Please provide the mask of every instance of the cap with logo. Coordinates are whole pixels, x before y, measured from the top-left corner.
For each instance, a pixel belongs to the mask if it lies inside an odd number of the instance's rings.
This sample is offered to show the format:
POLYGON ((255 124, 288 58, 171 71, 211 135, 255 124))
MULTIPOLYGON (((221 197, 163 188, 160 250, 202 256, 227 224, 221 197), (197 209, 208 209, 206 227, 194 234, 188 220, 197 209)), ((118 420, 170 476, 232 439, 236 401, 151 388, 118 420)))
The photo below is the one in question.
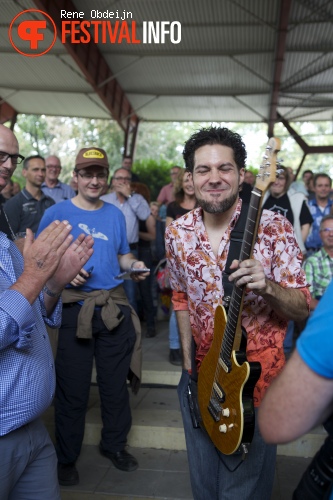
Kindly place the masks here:
POLYGON ((82 148, 77 155, 75 163, 75 169, 78 170, 89 167, 94 166, 98 166, 109 169, 108 159, 106 153, 103 149, 99 148, 95 148, 91 147, 92 148, 82 148))

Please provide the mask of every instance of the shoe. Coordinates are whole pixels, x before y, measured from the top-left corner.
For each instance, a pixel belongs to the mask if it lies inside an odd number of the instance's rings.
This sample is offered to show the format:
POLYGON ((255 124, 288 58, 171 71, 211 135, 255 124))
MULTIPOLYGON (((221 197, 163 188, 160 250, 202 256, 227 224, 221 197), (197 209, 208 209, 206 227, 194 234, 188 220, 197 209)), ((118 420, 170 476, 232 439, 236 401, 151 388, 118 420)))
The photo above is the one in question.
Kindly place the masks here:
POLYGON ((152 338, 156 336, 156 330, 153 328, 148 328, 146 332, 146 338, 152 338))
POLYGON ((169 360, 170 363, 177 366, 181 366, 182 364, 182 357, 180 351, 180 349, 170 349, 169 360))
POLYGON ((120 451, 112 453, 103 449, 100 443, 99 447, 101 454, 105 456, 110 459, 115 467, 123 471, 127 471, 127 472, 136 470, 138 467, 138 463, 134 456, 133 456, 125 450, 120 451))
POLYGON ((58 463, 58 481, 60 485, 64 486, 68 486, 77 485, 79 482, 79 475, 74 462, 66 464, 60 463, 58 463))

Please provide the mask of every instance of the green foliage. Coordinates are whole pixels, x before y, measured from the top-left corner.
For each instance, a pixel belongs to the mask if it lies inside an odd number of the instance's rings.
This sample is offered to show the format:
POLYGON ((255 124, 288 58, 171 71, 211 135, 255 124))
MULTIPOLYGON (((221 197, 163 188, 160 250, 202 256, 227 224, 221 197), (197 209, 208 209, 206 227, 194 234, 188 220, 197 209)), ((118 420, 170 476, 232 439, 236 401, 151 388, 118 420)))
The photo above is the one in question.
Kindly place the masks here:
MULTIPOLYGON (((111 172, 120 167, 124 142, 124 133, 115 121, 107 120, 29 115, 20 114, 15 129, 19 142, 21 154, 25 156, 38 153, 44 156, 54 154, 60 157, 63 168, 60 179, 69 183, 76 155, 80 147, 97 146, 104 148, 108 155, 111 172)), ((156 197, 161 186, 169 182, 169 168, 173 165, 184 165, 182 154, 184 144, 191 134, 202 127, 217 126, 225 126, 239 133, 245 142, 248 157, 247 168, 256 173, 261 162, 267 139, 267 123, 235 123, 161 122, 143 122, 139 124, 134 160, 134 169, 151 189, 152 199, 156 197)), ((309 145, 325 145, 333 143, 332 126, 331 122, 298 122, 290 124, 309 145)), ((296 171, 303 157, 303 152, 281 123, 276 123, 274 134, 282 140, 282 149, 279 157, 284 158, 284 166, 290 166, 296 171)), ((307 155, 301 170, 310 169, 315 172, 324 171, 333 177, 332 154, 307 155)), ((25 182, 21 174, 22 168, 18 167, 15 172, 16 179, 24 186, 25 182)))
POLYGON ((135 161, 133 167, 133 172, 137 173, 139 177, 141 182, 145 184, 149 187, 151 195, 151 201, 155 201, 162 187, 170 182, 170 170, 174 163, 169 162, 164 159, 157 161, 153 159, 143 160, 135 161))
MULTIPOLYGON (((58 156, 61 160, 62 167, 61 180, 68 183, 71 177, 77 152, 84 147, 97 146, 106 150, 108 156, 111 172, 121 165, 123 142, 123 132, 115 121, 109 120, 74 118, 47 116, 27 115, 19 114, 15 132, 19 141, 21 154, 25 156, 38 153, 46 157, 52 154, 58 156)), ((15 173, 23 185, 26 184, 18 168, 15 173)))

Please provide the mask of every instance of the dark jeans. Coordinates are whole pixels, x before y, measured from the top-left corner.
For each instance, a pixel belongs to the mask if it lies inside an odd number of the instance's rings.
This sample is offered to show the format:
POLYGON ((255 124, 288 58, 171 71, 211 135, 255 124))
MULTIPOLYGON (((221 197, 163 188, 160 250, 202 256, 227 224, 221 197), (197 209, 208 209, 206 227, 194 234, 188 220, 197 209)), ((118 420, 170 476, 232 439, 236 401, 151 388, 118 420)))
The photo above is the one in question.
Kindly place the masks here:
POLYGON ((57 475, 57 463, 55 451, 49 435, 44 425, 40 419, 37 419, 13 431, 6 435, 0 437, 0 498, 3 500, 35 500, 39 499, 52 500, 61 500, 57 475))
POLYGON ((150 247, 139 247, 139 260, 144 261, 147 267, 151 270, 150 274, 144 281, 140 281, 138 285, 143 305, 144 316, 147 323, 147 329, 155 329, 155 310, 153 301, 152 290, 152 282, 153 264, 151 251, 150 247))
POLYGON ((275 471, 276 453, 276 446, 266 444, 260 434, 256 420, 255 434, 246 459, 242 463, 240 454, 228 455, 223 455, 216 449, 206 433, 200 428, 193 428, 187 397, 187 388, 190 376, 184 369, 177 389, 184 426, 192 490, 194 500, 267 500, 271 498, 275 471))
POLYGON ((89 395, 94 355, 95 357, 98 384, 101 402, 101 412, 103 425, 102 434, 102 444, 105 451, 115 452, 120 451, 124 448, 131 425, 131 413, 129 403, 129 396, 126 381, 136 337, 131 317, 129 306, 119 306, 125 317, 118 327, 110 332, 105 326, 101 318, 101 310, 96 310, 92 319, 93 333, 93 339, 78 339, 76 335, 77 317, 81 307, 76 304, 72 306, 64 306, 61 329, 60 327, 56 363, 57 384, 55 398, 56 447, 59 462, 64 463, 75 462, 80 453, 85 427, 85 417, 89 395))

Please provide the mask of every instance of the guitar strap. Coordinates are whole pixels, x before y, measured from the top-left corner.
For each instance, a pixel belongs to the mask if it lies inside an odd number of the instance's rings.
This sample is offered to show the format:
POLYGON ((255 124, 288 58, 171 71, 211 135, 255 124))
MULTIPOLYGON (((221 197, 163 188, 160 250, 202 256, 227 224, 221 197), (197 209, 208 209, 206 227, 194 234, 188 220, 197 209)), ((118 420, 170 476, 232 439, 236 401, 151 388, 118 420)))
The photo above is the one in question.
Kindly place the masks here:
MULTIPOLYGON (((240 215, 230 235, 230 244, 225 268, 222 273, 222 283, 224 291, 224 301, 228 302, 227 297, 230 301, 233 289, 233 282, 228 281, 229 276, 233 271, 229 268, 234 259, 238 259, 240 254, 247 217, 249 209, 249 204, 243 202, 240 215)), ((192 336, 191 369, 192 374, 191 376, 192 380, 197 381, 197 372, 195 359, 196 347, 193 337, 192 336)))
POLYGON ((233 282, 229 282, 228 279, 231 273, 233 272, 230 268, 232 261, 239 258, 240 253, 243 240, 246 222, 249 209, 249 204, 243 202, 240 215, 231 233, 230 238, 230 245, 225 268, 222 273, 222 283, 224 291, 224 295, 223 300, 227 302, 226 307, 228 304, 228 299, 230 300, 232 294, 233 288, 233 282))

